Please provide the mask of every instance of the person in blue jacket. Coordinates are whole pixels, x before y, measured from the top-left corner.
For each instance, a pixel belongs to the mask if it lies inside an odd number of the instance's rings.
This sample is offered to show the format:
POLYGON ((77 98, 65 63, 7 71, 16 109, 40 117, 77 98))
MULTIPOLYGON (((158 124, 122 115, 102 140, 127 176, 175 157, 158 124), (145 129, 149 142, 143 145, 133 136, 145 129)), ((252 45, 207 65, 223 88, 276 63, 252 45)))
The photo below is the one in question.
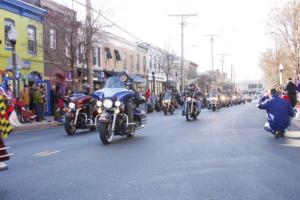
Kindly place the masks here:
POLYGON ((264 96, 260 98, 257 106, 259 109, 263 109, 266 110, 267 114, 267 121, 264 127, 266 131, 270 132, 275 135, 276 138, 283 137, 285 133, 285 129, 289 126, 291 118, 295 116, 294 110, 292 108, 291 104, 287 101, 283 99, 280 98, 277 93, 276 89, 270 89, 269 94, 264 96))

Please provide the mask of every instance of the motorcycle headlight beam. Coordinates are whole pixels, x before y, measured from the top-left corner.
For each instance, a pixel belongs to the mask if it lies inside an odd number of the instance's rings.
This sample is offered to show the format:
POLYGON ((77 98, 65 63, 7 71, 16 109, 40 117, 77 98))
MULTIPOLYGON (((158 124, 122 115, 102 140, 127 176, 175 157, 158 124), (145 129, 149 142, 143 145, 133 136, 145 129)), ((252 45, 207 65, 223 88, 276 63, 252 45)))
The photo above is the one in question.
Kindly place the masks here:
POLYGON ((101 107, 102 106, 102 102, 101 101, 97 101, 96 104, 97 107, 101 107))
POLYGON ((187 97, 187 101, 191 101, 193 99, 191 97, 187 97))
POLYGON ((108 99, 105 99, 103 102, 103 106, 108 109, 112 108, 113 104, 112 100, 108 99))
POLYGON ((115 106, 119 107, 120 105, 121 107, 121 103, 118 99, 116 102, 115 100, 115 106))
POLYGON ((74 104, 76 103, 70 102, 68 106, 70 109, 74 109, 76 105, 74 104))

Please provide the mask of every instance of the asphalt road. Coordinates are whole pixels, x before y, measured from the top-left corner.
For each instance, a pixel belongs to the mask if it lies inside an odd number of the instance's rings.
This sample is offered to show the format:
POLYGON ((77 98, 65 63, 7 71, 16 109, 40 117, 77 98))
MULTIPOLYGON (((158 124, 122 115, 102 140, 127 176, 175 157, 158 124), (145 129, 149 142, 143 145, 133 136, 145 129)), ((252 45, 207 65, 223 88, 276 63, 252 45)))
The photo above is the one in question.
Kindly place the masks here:
POLYGON ((62 127, 36 131, 13 134, 6 142, 12 148, 11 152, 16 155, 7 163, 11 169, 0 173, 0 200, 75 200, 79 199, 96 200, 225 200, 272 200, 300 200, 300 132, 290 131, 285 139, 275 139, 262 129, 265 118, 264 113, 256 109, 254 103, 225 109, 215 112, 203 111, 198 121, 188 122, 178 113, 172 116, 164 116, 160 113, 149 116, 149 121, 146 127, 138 132, 134 138, 116 138, 111 145, 105 146, 101 144, 97 132, 91 133, 83 133, 70 137, 66 136, 62 127))

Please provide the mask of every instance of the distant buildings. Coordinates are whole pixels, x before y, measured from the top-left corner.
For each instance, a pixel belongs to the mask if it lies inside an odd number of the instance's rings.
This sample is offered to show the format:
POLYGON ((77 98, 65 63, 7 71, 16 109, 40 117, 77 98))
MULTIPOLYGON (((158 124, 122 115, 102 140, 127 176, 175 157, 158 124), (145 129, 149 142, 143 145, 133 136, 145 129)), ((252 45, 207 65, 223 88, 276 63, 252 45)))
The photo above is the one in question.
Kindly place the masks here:
MULTIPOLYGON (((17 40, 16 50, 17 54, 17 67, 18 91, 22 90, 25 84, 32 86, 43 83, 47 91, 47 106, 48 110, 51 103, 50 98, 50 89, 57 94, 60 93, 64 95, 70 90, 78 89, 83 83, 87 81, 87 72, 85 44, 86 40, 84 36, 84 23, 77 21, 77 13, 73 10, 50 0, 0 0, 0 44, 0 73, 3 74, 12 69, 12 53, 10 43, 8 39, 8 33, 12 27, 17 31, 19 36, 17 40)), ((181 78, 180 61, 179 57, 165 50, 150 44, 136 42, 128 40, 108 32, 101 30, 93 35, 92 42, 94 81, 94 86, 96 90, 104 86, 103 71, 118 72, 126 70, 136 82, 136 86, 139 91, 144 91, 149 88, 157 94, 161 92, 167 87, 180 88, 181 79, 187 85, 192 82, 196 81, 198 65, 191 61, 184 61, 183 76, 181 78), (171 56, 173 62, 165 62, 171 56)))
POLYGON ((264 82, 260 80, 258 81, 244 81, 237 84, 237 86, 240 92, 250 94, 259 94, 264 91, 264 82))

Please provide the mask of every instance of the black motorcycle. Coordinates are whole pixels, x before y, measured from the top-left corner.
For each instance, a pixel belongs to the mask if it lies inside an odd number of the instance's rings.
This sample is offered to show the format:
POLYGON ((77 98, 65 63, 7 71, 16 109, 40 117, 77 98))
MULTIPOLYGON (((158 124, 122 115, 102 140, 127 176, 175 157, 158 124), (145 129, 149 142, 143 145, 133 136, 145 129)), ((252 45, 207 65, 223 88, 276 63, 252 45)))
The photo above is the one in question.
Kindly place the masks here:
POLYGON ((195 95, 196 97, 196 93, 194 92, 190 92, 186 94, 185 105, 186 105, 185 108, 185 116, 187 121, 191 121, 192 119, 195 120, 197 119, 200 113, 197 112, 197 108, 196 101, 197 101, 195 95))

